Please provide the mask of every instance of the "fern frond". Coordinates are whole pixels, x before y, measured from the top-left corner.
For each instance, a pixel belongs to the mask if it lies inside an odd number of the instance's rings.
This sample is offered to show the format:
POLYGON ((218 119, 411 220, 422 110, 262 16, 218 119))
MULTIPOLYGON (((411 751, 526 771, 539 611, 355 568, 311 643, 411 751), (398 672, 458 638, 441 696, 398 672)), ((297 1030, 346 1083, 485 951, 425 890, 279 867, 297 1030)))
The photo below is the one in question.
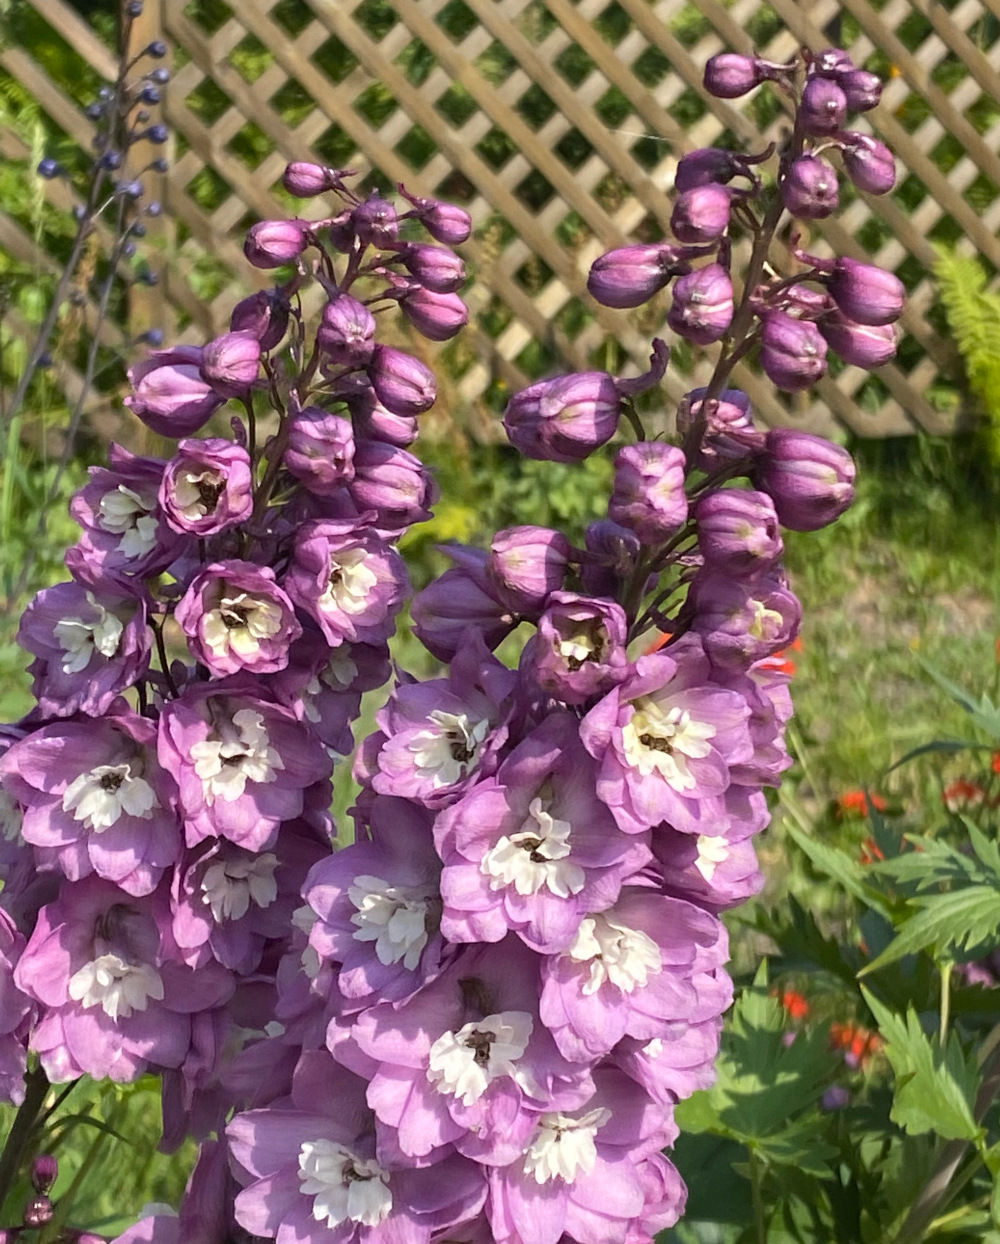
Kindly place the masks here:
POLYGON ((939 257, 934 269, 949 326, 965 365, 970 389, 980 401, 991 426, 990 451, 995 461, 1000 461, 1000 293, 989 291, 987 275, 978 260, 939 249, 939 257))

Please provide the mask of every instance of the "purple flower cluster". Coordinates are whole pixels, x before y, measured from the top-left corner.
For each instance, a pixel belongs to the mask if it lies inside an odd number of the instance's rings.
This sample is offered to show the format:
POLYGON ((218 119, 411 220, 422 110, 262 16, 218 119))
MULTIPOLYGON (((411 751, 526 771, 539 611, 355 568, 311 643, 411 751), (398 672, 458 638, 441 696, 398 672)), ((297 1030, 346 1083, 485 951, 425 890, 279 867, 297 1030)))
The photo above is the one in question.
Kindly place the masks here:
MULTIPOLYGON (((853 465, 845 450, 802 432, 755 427, 748 397, 725 384, 748 339, 735 339, 726 232, 760 187, 750 158, 703 152, 681 161, 675 247, 632 247, 596 261, 589 284, 610 306, 635 307, 676 276, 673 327, 692 341, 725 341, 709 387, 687 394, 678 413, 679 445, 646 439, 631 399, 662 379, 668 350, 655 340, 648 373, 628 380, 595 371, 538 383, 512 398, 503 420, 512 443, 530 457, 574 463, 612 439, 626 413, 639 441, 619 448, 607 514, 574 540, 537 525, 499 531, 488 549, 451 547, 452 566, 413 599, 414 633, 445 668, 423 682, 402 671, 355 758, 354 842, 334 852, 330 778, 335 757, 348 754, 362 694, 388 679, 388 642, 408 587, 396 539, 428 514, 435 490, 410 445, 435 392, 422 362, 376 340, 378 308, 393 302, 426 337, 442 341, 463 323, 462 265, 449 248, 469 235, 464 212, 410 195, 404 212, 377 194, 357 199, 340 171, 297 162, 284 175, 294 196, 336 195, 343 210, 321 221, 264 221, 250 229, 244 251, 258 269, 287 270, 276 287, 239 303, 228 332, 207 345, 161 351, 133 370, 131 408, 152 428, 180 439, 169 463, 116 450, 72 504, 84 534, 66 558, 73 580, 42 592, 23 617, 21 642, 33 655, 37 709, 4 733, 0 775, 5 831, 0 840, 0 1091, 16 1101, 28 1050, 54 1082, 86 1074, 128 1081, 150 1069, 163 1076, 165 1148, 192 1134, 204 1143, 179 1216, 153 1213, 123 1235, 119 1244, 220 1244, 243 1235, 306 1244, 645 1244, 682 1214, 686 1189, 663 1150, 675 1140, 675 1104, 711 1082, 723 1014, 732 999, 723 911, 761 888, 752 839, 769 821, 765 792, 787 767, 788 681, 770 659, 796 637, 801 609, 782 568, 781 526, 810 531, 834 521, 853 499, 853 465), (317 329, 307 332, 297 293, 314 276, 327 296, 317 329), (234 439, 192 436, 232 402, 234 439), (494 654, 516 627, 528 631, 515 669, 494 654), (273 413, 269 439, 257 440, 261 393, 273 413), (410 239, 420 224, 437 244, 410 239)), ((855 319, 862 299, 845 260, 825 274, 828 295, 751 287, 734 314, 759 321, 831 298, 855 319)), ((723 58, 718 81, 793 73, 723 58)), ((805 83, 834 81, 823 56, 808 61, 805 83)), ((794 163, 810 130, 801 117, 789 148, 794 163)), ((825 109, 810 88, 799 114, 825 109)), ((823 313, 785 317, 812 329, 823 313)), ((839 85, 856 102, 864 82, 839 85)))
POLYGON ((888 362, 896 352, 896 323, 902 312, 906 290, 895 275, 850 257, 826 260, 792 247, 801 270, 785 274, 750 261, 750 287, 738 307, 730 272, 733 239, 748 232, 755 241, 769 243, 783 211, 797 221, 821 220, 839 207, 838 170, 827 157, 836 151, 844 172, 856 188, 867 194, 886 194, 895 185, 895 165, 889 149, 869 134, 844 129, 849 114, 869 111, 878 104, 882 88, 877 76, 855 66, 843 50, 830 49, 780 64, 726 52, 711 57, 705 69, 705 89, 720 98, 736 98, 765 82, 774 82, 797 103, 794 131, 777 156, 776 184, 766 185, 756 169, 770 158, 773 147, 753 156, 707 149, 683 155, 676 176, 677 196, 669 225, 677 242, 632 245, 603 255, 592 268, 587 288, 599 302, 614 308, 640 307, 673 280, 673 298, 666 322, 677 335, 701 347, 727 338, 739 357, 756 347, 761 368, 777 388, 791 392, 809 388, 826 373, 828 348, 848 364, 869 370, 888 362))

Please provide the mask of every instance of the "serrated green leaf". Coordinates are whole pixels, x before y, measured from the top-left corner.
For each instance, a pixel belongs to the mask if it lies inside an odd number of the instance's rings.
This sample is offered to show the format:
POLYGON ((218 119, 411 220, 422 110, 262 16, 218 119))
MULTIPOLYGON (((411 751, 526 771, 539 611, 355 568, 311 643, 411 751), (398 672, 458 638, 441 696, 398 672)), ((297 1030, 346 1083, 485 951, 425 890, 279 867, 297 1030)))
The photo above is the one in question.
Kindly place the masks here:
POLYGON ((1000 712, 984 692, 978 701, 968 692, 958 684, 947 678, 930 663, 918 656, 918 661, 931 678, 957 703, 967 711, 974 722, 996 739, 1000 739, 1000 712))
POLYGON ((759 1138, 756 1143, 756 1148, 769 1162, 793 1167, 805 1174, 824 1179, 833 1178, 830 1161, 839 1152, 836 1148, 826 1143, 823 1138, 828 1126, 828 1120, 813 1112, 790 1122, 777 1133, 759 1138))
POLYGON ((953 1033, 944 1051, 927 1037, 912 1006, 908 1008, 905 1020, 880 1002, 871 992, 863 988, 865 1000, 878 1021, 880 1032, 885 1042, 885 1054, 895 1074, 895 1090, 890 1118, 911 1135, 933 1133, 945 1139, 977 1140, 982 1132, 973 1115, 973 1108, 980 1082, 978 1071, 966 1061, 957 1038, 953 1033))
POLYGON ((860 971, 859 975, 866 975, 919 951, 933 948, 939 957, 947 952, 949 957, 961 959, 963 951, 975 949, 977 958, 1000 945, 1000 888, 992 885, 968 885, 961 889, 940 894, 917 896, 910 900, 911 905, 919 909, 900 926, 897 935, 886 949, 860 971))
POLYGON ((778 914, 759 907, 751 926, 765 934, 777 943, 781 951, 781 966, 783 971, 813 971, 820 969, 839 979, 853 989, 861 958, 854 948, 826 935, 820 928, 811 912, 805 910, 793 896, 789 896, 778 914))
POLYGON ((788 820, 784 825, 784 831, 809 858, 820 871, 840 882, 846 889, 863 903, 890 919, 891 911, 883 896, 872 886, 865 881, 865 870, 858 862, 844 852, 809 836, 788 820))

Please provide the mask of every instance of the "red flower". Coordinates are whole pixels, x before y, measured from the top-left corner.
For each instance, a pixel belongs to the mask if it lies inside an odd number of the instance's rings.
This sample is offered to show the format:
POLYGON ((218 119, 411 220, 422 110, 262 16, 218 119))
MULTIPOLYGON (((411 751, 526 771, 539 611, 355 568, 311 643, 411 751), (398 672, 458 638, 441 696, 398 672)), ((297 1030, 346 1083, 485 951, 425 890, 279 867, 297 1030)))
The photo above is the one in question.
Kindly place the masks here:
POLYGON ((957 779, 944 788, 942 795, 942 801, 946 809, 952 813, 957 813, 971 804, 981 802, 985 797, 985 792, 979 784, 963 777, 957 779))
POLYGON ((778 996, 782 1006, 793 1020, 803 1020, 809 1017, 811 1009, 808 999, 801 993, 792 989, 784 989, 778 996))

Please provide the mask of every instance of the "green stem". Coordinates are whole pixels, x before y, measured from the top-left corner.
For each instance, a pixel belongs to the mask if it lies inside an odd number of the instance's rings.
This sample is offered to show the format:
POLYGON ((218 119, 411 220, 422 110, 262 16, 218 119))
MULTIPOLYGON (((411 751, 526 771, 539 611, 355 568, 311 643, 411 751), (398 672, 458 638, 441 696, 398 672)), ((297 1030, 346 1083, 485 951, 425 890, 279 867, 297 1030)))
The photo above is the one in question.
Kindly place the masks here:
POLYGON ((766 1220, 762 1186, 763 1178, 762 1164, 757 1153, 750 1149, 750 1173, 751 1191, 756 1235, 758 1244, 767 1244, 766 1220))
POLYGON ((3 1206, 26 1154, 27 1143, 36 1124, 50 1086, 46 1075, 40 1066, 26 1075, 24 1100, 19 1108, 0 1156, 0 1218, 3 1218, 3 1206))
POLYGON ((946 961, 939 965, 940 985, 940 1011, 939 1042, 942 1049, 946 1046, 948 1035, 950 1016, 950 983, 953 966, 952 962, 946 961))

